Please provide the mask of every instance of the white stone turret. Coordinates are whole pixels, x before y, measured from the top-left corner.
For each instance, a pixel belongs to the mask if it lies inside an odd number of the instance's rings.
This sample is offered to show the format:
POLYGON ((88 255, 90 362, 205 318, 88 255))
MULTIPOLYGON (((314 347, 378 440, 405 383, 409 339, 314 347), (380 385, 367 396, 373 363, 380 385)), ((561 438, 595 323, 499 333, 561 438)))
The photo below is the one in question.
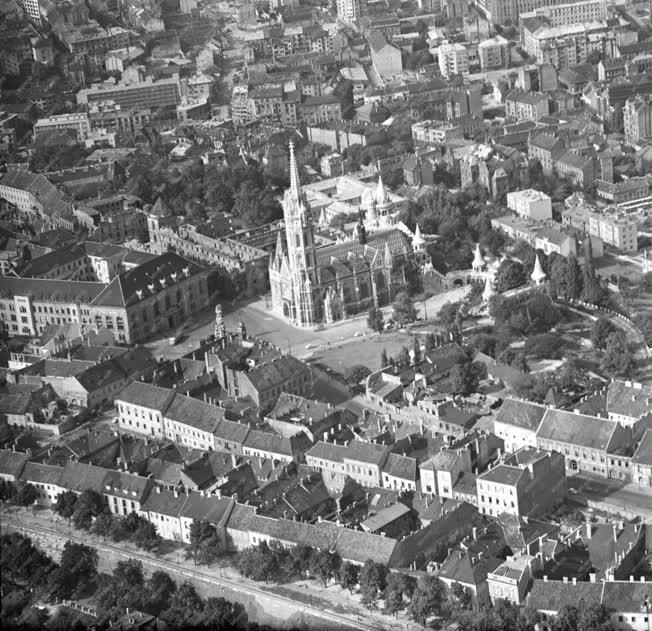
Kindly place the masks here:
POLYGON ((414 251, 417 252, 422 251, 425 244, 425 240, 423 237, 418 223, 417 222, 414 235, 412 241, 412 246, 414 251))
POLYGON ((530 277, 533 282, 537 285, 539 285, 545 281, 546 275, 542 267, 537 253, 535 256, 535 261, 533 270, 530 277))
POLYGON ((493 286, 493 283, 490 276, 488 274, 485 279, 485 286, 483 291, 482 298, 483 302, 487 303, 492 297, 496 295, 496 291, 493 286))
POLYGON ((475 271, 481 271, 485 264, 483 257, 481 252, 479 242, 476 245, 473 262, 472 263, 472 269, 475 271))
POLYGON ((384 186, 382 179, 382 176, 379 172, 379 177, 374 197, 374 201, 378 206, 382 206, 388 204, 390 200, 389 196, 384 186))

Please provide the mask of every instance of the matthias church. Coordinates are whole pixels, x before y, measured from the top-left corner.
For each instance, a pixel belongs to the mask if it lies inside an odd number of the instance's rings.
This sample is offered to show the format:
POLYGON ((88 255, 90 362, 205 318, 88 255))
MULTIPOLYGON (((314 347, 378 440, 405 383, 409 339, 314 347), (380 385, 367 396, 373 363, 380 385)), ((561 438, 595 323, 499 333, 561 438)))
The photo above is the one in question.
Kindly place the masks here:
POLYGON ((322 323, 327 324, 366 311, 373 306, 381 307, 391 303, 396 294, 419 280, 421 272, 429 257, 425 251, 425 243, 418 226, 413 234, 401 221, 386 226, 377 210, 383 206, 385 191, 380 178, 370 207, 365 208, 365 216, 350 240, 322 245, 316 245, 312 215, 301 187, 293 146, 290 144, 290 188, 286 191, 282 202, 285 224, 285 244, 279 233, 276 251, 270 261, 269 272, 273 311, 297 325, 309 327, 322 323))

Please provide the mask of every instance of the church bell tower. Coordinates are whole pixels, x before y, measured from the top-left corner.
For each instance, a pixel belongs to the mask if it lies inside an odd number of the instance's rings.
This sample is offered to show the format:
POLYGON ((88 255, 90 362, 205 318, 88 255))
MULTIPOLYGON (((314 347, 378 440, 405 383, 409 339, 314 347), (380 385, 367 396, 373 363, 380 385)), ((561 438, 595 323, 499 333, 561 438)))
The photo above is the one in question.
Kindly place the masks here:
POLYGON ((290 161, 290 188, 285 192, 282 204, 284 214, 288 259, 294 295, 293 315, 297 324, 305 326, 315 324, 317 319, 315 308, 316 301, 313 293, 318 284, 313 224, 311 214, 300 186, 298 168, 294 151, 294 145, 291 141, 289 145, 290 161))

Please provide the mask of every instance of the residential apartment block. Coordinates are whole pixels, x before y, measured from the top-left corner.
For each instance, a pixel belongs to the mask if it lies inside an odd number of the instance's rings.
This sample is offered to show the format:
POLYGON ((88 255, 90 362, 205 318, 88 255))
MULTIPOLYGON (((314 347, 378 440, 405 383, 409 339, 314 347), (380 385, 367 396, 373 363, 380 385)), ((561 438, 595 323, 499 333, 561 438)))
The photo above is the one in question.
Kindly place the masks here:
POLYGON ((156 108, 175 107, 181 102, 181 89, 178 74, 168 78, 155 79, 147 76, 144 80, 130 83, 109 81, 81 89, 76 96, 77 103, 81 105, 90 105, 97 102, 112 101, 124 109, 131 109, 142 110, 156 108))
POLYGON ((511 49, 510 41, 500 35, 497 35, 489 39, 486 39, 478 43, 477 49, 481 70, 486 71, 495 69, 508 67, 510 63, 511 49))
POLYGON ((63 129, 69 129, 75 131, 77 135, 77 139, 81 142, 90 133, 90 125, 87 113, 74 113, 72 114, 62 114, 40 119, 34 124, 33 131, 34 137, 63 129))
MULTIPOLYGON (((569 3, 569 0, 546 0, 543 4, 541 0, 475 0, 475 5, 490 22, 498 24, 503 24, 508 21, 517 23, 520 15, 533 12, 542 7, 546 9, 563 5, 576 4, 574 3, 569 3)), ((575 17, 579 18, 583 14, 583 11, 588 11, 589 9, 579 8, 575 17)), ((554 20, 555 12, 551 10, 550 14, 554 20)), ((578 4, 585 4, 581 2, 578 4)))
POLYGON ((405 491, 415 489, 416 477, 416 460, 395 454, 391 454, 388 446, 355 440, 348 444, 344 445, 320 441, 308 450, 305 455, 308 466, 318 469, 327 475, 349 476, 362 485, 368 487, 385 487, 405 491))
POLYGON ((584 63, 593 52, 601 53, 607 57, 613 57, 615 50, 615 34, 605 21, 565 24, 558 26, 552 26, 546 18, 534 17, 522 20, 521 25, 523 48, 541 64, 551 64, 560 70, 584 63))
POLYGON ((649 95, 638 95, 630 97, 626 101, 623 110, 623 116, 625 135, 629 143, 636 143, 645 138, 652 137, 652 101, 649 95))
POLYGON ((224 408, 184 395, 174 390, 159 387, 151 384, 134 381, 121 391, 115 398, 118 425, 127 431, 139 433, 156 438, 166 438, 180 446, 207 451, 218 451, 242 454, 245 440, 249 432, 249 426, 226 419, 224 408))
POLYGON ((337 0, 336 4, 337 16, 340 20, 350 24, 354 24, 363 16, 367 14, 367 0, 337 0))
POLYGON ((625 214, 620 214, 616 212, 591 212, 589 215, 589 221, 588 230, 589 234, 597 236, 606 243, 615 247, 624 252, 636 252, 638 248, 637 241, 637 237, 638 225, 636 219, 625 214))
POLYGON ((70 210, 71 204, 65 194, 54 186, 43 175, 20 171, 9 171, 0 178, 0 198, 6 200, 18 210, 30 214, 37 214, 43 217, 48 217, 57 211, 64 212, 70 210))
POLYGON ((564 226, 571 226, 589 235, 621 250, 631 252, 637 250, 637 236, 638 224, 633 217, 621 212, 606 210, 601 212, 591 208, 579 206, 567 209, 562 214, 562 222, 564 226))
POLYGON ((548 96, 542 93, 528 92, 521 90, 513 90, 505 96, 505 111, 507 117, 518 122, 527 121, 537 121, 542 117, 549 113, 549 105, 548 96))
POLYGON ((520 20, 533 17, 543 17, 553 26, 561 26, 569 24, 587 23, 604 21, 608 19, 607 0, 581 0, 573 2, 566 0, 557 1, 553 0, 545 0, 543 6, 535 6, 539 3, 530 3, 535 5, 532 10, 520 12, 519 17, 520 20))
POLYGON ((508 207, 522 217, 528 219, 539 221, 547 220, 552 218, 552 205, 551 198, 543 192, 532 189, 528 189, 520 191, 514 191, 507 193, 506 197, 508 207))
POLYGON ((529 517, 548 513, 558 504, 563 502, 566 495, 566 476, 563 455, 554 451, 548 452, 532 447, 525 447, 504 458, 502 462, 494 466, 477 477, 478 508, 481 513, 492 516, 498 516, 504 513, 529 517))
POLYGON ((130 42, 130 36, 129 31, 119 26, 101 27, 97 21, 90 19, 82 26, 74 26, 67 24, 59 30, 59 37, 70 53, 77 55, 90 55, 103 54, 110 50, 127 48, 130 42))
POLYGON ((468 52, 465 46, 459 43, 452 43, 439 46, 437 50, 439 67, 441 73, 443 77, 448 78, 458 75, 469 75, 469 60, 468 52))

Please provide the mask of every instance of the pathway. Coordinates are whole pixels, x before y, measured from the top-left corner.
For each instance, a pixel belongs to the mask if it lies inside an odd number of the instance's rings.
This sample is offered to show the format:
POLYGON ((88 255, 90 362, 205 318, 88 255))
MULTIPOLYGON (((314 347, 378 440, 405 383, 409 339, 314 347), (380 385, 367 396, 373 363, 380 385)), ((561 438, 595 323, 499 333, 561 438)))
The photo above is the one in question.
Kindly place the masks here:
POLYGON ((230 566, 194 566, 191 561, 186 561, 178 551, 159 555, 149 554, 137 549, 129 543, 113 544, 69 527, 49 510, 43 510, 36 513, 25 509, 9 513, 4 507, 1 513, 0 525, 47 538, 55 549, 60 549, 67 539, 97 548, 99 552, 109 556, 137 559, 150 568, 161 569, 171 573, 215 588, 228 590, 233 594, 230 598, 238 599, 238 594, 244 594, 255 601, 263 611, 278 619, 295 618, 303 614, 319 619, 321 626, 328 625, 366 630, 388 629, 394 631, 405 628, 406 622, 364 609, 356 598, 349 596, 338 587, 324 588, 315 581, 300 581, 279 586, 273 585, 264 586, 241 576, 230 566), (281 590, 287 595, 279 594, 281 590))

